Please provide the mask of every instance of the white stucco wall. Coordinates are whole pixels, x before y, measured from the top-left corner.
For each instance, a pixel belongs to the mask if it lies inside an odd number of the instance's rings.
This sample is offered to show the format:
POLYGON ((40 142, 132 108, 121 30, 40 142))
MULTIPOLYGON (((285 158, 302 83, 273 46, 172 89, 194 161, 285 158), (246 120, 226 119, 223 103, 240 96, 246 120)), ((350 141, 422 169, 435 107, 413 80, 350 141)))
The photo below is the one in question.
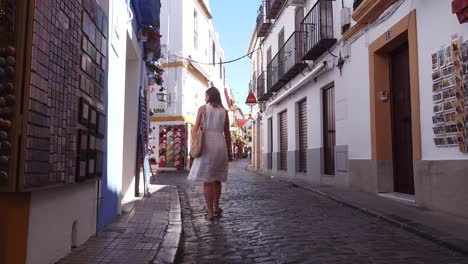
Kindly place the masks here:
POLYGON ((29 221, 29 228, 27 262, 29 264, 51 264, 63 257, 71 251, 72 235, 72 228, 74 223, 77 223, 76 241, 77 245, 80 245, 96 232, 97 204, 97 183, 95 181, 87 183, 78 184, 61 188, 41 191, 33 192, 31 196, 31 203, 29 221))
MULTIPOLYGON (((128 24, 127 25, 128 16, 125 2, 110 1, 109 31, 108 68, 108 85, 109 89, 108 96, 108 109, 107 124, 108 128, 107 141, 107 163, 108 187, 111 191, 117 193, 121 198, 122 192, 123 161, 124 157, 124 119, 121 117, 125 116, 125 102, 126 50, 126 35, 128 24)), ((120 213, 120 206, 117 211, 120 213)))
POLYGON ((183 12, 180 11, 185 7, 185 0, 161 0, 161 12, 160 19, 161 29, 160 27, 162 37, 161 42, 163 45, 166 44, 171 48, 169 49, 179 54, 182 54, 182 47, 183 43, 182 34, 182 20, 183 12), (182 5, 182 1, 184 1, 184 5, 182 5))
POLYGON ((125 151, 122 162, 123 163, 122 180, 122 201, 128 201, 135 197, 135 183, 137 160, 137 145, 139 122, 138 124, 139 104, 140 99, 139 96, 140 83, 141 49, 132 28, 129 26, 127 29, 126 40, 127 58, 126 62, 125 85, 125 103, 123 107, 124 109, 124 140, 123 142, 125 151))
MULTIPOLYGON (((268 118, 273 117, 273 152, 279 152, 279 139, 278 114, 284 110, 288 110, 288 151, 298 150, 297 130, 296 123, 297 112, 296 105, 298 101, 307 98, 308 142, 308 148, 318 148, 322 147, 322 88, 335 80, 335 96, 336 140, 336 145, 344 145, 348 144, 348 135, 344 129, 348 121, 348 117, 347 88, 340 79, 338 68, 324 70, 315 80, 312 78, 293 93, 288 96, 277 104, 268 108, 264 114, 265 122, 268 118)), ((295 6, 287 6, 280 16, 275 22, 270 33, 266 38, 262 49, 263 69, 265 70, 268 64, 267 57, 267 49, 271 47, 273 59, 278 51, 278 34, 284 28, 285 43, 295 30, 295 6)), ((334 18, 334 36, 339 40, 341 37, 341 26, 340 19, 341 1, 333 2, 334 18)), ((304 75, 298 74, 283 87, 279 90, 277 94, 265 103, 269 105, 271 101, 280 96, 304 78, 304 75)), ((321 63, 325 60, 331 60, 335 65, 337 60, 328 54, 324 54, 323 56, 312 63, 310 62, 311 68, 321 63)), ((316 1, 307 1, 307 3, 304 14, 306 16, 316 1)), ((329 50, 337 56, 342 47, 338 45, 329 50)), ((262 134, 263 137, 268 138, 268 126, 265 124, 262 134)), ((264 147, 262 153, 268 152, 268 147, 264 147)), ((302 72, 306 74, 310 71, 306 69, 302 72)), ((350 1, 345 1, 345 4, 350 1)))
POLYGON ((451 0, 442 0, 440 1, 430 1, 430 5, 422 1, 416 1, 415 6, 417 9, 417 18, 419 57, 419 69, 421 116, 421 124, 422 156, 423 160, 439 160, 462 159, 468 159, 468 154, 464 154, 459 151, 458 147, 442 148, 436 147, 433 141, 434 136, 432 128, 433 105, 432 100, 432 81, 431 54, 442 46, 449 45, 452 35, 457 33, 463 35, 465 41, 468 40, 468 25, 464 24, 459 24, 455 14, 451 13, 451 0))
POLYGON ((419 76, 422 153, 423 160, 436 160, 467 159, 468 155, 460 153, 457 147, 445 148, 437 148, 433 142, 432 119, 433 113, 431 67, 431 53, 439 49, 441 45, 449 45, 452 34, 461 33, 468 40, 468 27, 459 24, 455 16, 451 12, 451 0, 443 0, 439 1, 404 1, 395 13, 388 20, 372 29, 351 43, 351 58, 345 65, 343 69, 343 77, 336 81, 343 84, 348 92, 346 93, 349 122, 346 126, 349 148, 349 159, 371 159, 370 128, 370 104, 369 95, 370 91, 369 74, 369 64, 368 45, 384 33, 391 27, 404 17, 409 14, 411 10, 416 9, 418 37, 419 76))

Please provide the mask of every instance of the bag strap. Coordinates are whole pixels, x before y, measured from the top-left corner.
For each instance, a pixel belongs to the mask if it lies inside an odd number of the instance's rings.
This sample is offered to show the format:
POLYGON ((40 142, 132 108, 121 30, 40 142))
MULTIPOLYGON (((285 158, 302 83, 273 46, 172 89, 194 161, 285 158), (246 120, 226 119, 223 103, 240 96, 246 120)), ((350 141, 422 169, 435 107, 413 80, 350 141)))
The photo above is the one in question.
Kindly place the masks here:
POLYGON ((203 114, 202 115, 199 126, 203 132, 204 128, 204 123, 206 111, 206 107, 205 105, 205 110, 203 114))

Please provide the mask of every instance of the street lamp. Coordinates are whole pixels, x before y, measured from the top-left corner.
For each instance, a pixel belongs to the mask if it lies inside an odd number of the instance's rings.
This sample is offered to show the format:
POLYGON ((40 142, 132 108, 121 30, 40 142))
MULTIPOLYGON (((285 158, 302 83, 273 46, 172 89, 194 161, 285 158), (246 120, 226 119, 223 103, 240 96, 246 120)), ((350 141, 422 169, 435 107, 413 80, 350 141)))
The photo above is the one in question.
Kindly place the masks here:
POLYGON ((169 94, 168 94, 166 89, 163 87, 162 86, 159 90, 158 94, 157 92, 156 94, 158 101, 163 102, 168 102, 166 103, 170 104, 170 98, 169 94))

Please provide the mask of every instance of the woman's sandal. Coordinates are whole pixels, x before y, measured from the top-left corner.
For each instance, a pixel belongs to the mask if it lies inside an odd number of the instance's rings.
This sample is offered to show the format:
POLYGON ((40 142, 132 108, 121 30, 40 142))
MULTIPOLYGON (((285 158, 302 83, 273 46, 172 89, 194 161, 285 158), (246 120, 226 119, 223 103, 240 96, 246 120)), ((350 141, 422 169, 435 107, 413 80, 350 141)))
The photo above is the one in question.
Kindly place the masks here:
POLYGON ((220 208, 218 209, 220 210, 214 211, 214 215, 217 216, 222 215, 220 214, 224 211, 220 208))
POLYGON ((207 212, 205 215, 205 219, 209 221, 213 221, 214 220, 214 216, 210 217, 209 218, 207 212))

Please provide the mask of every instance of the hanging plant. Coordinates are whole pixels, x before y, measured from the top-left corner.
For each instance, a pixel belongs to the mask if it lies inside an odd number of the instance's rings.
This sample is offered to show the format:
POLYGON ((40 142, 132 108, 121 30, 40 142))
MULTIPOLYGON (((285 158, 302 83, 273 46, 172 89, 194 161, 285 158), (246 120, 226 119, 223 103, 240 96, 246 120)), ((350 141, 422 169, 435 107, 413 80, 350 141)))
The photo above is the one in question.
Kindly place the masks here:
POLYGON ((158 33, 158 29, 155 27, 148 25, 143 25, 141 29, 140 30, 140 41, 145 42, 159 42, 160 40, 161 35, 158 33))
POLYGON ((161 75, 155 75, 154 79, 155 83, 161 86, 162 85, 164 81, 161 75))
POLYGON ((152 63, 151 62, 148 66, 148 70, 155 73, 155 75, 162 75, 164 72, 164 68, 163 70, 162 66, 152 63))

